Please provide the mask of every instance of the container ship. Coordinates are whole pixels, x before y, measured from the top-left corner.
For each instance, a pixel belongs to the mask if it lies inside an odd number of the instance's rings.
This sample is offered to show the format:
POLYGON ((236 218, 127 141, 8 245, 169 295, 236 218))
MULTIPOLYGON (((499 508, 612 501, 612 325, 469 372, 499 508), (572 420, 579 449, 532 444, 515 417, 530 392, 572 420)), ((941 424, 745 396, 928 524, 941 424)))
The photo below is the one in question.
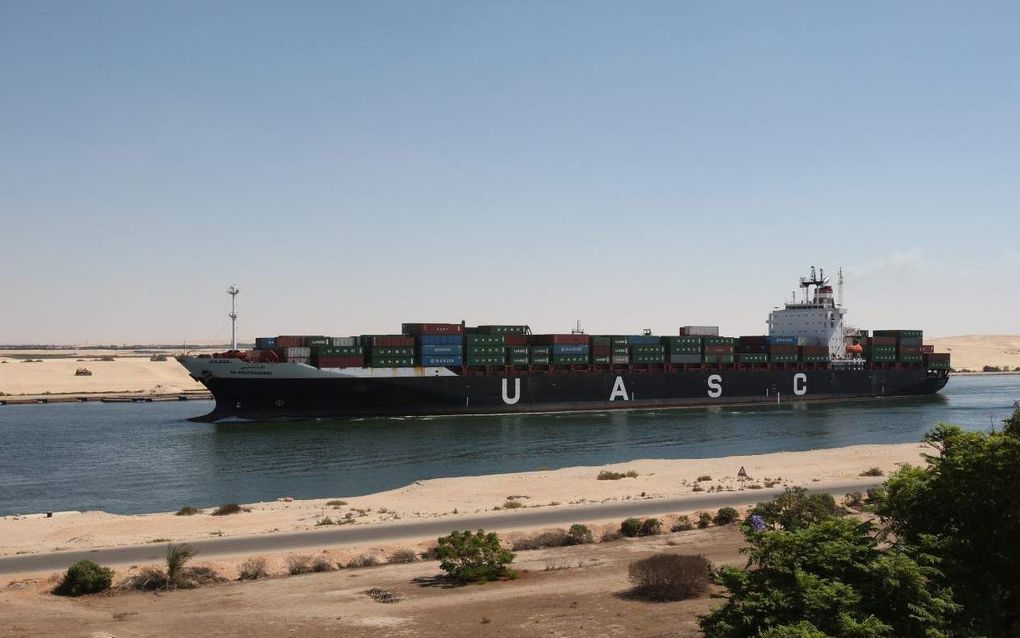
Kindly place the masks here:
POLYGON ((801 294, 769 314, 767 335, 726 337, 715 326, 682 326, 675 336, 655 335, 644 329, 639 334, 589 335, 577 328, 566 334, 534 334, 527 325, 468 325, 461 323, 403 323, 401 333, 349 336, 291 335, 257 338, 254 349, 209 355, 177 357, 192 377, 206 386, 215 397, 215 409, 199 421, 295 419, 333 417, 448 415, 675 408, 689 406, 773 403, 933 394, 945 387, 949 377, 950 357, 924 344, 921 329, 861 330, 844 325, 845 309, 822 270, 811 268, 811 275, 800 279, 801 294))

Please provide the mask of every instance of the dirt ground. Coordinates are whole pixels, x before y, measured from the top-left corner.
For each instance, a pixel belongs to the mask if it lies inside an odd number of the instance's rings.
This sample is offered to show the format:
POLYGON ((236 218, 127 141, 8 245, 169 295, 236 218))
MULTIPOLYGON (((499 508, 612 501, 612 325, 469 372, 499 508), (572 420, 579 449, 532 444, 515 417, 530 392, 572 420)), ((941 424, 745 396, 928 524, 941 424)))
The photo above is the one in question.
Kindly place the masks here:
POLYGON ((621 636, 636 637, 699 636, 696 617, 720 602, 717 589, 695 600, 656 604, 629 598, 628 563, 660 551, 705 555, 715 564, 743 565, 742 538, 736 525, 652 537, 562 548, 518 552, 514 565, 520 574, 518 580, 452 587, 434 579, 440 572, 436 561, 343 570, 325 573, 273 578, 251 582, 235 582, 176 592, 103 594, 68 600, 48 594, 57 578, 4 583, 0 592, 0 635, 16 638, 61 636, 89 638, 130 638, 174 636, 214 636, 221 637, 288 636, 306 638, 325 636, 414 636, 451 638, 484 635, 578 637, 621 636), (364 592, 378 587, 398 596, 399 602, 378 603, 364 592))

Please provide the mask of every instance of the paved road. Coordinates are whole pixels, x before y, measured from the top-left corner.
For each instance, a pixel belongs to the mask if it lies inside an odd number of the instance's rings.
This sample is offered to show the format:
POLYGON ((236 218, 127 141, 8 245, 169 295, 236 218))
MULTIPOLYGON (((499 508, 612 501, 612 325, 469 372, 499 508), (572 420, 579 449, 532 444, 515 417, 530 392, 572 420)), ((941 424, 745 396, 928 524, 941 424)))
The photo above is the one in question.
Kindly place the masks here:
MULTIPOLYGON (((264 534, 188 541, 189 545, 205 559, 229 555, 283 552, 292 550, 437 537, 458 529, 482 529, 498 531, 527 527, 566 526, 576 522, 621 519, 631 516, 648 516, 700 509, 711 510, 726 506, 750 503, 769 498, 783 490, 774 488, 752 491, 691 495, 677 498, 614 502, 553 508, 538 508, 467 517, 446 517, 439 519, 399 523, 386 523, 335 527, 299 532, 264 534)), ((73 563, 84 558, 106 565, 136 564, 163 561, 166 546, 162 544, 142 545, 0 557, 0 575, 18 573, 64 570, 73 563)), ((863 491, 879 482, 863 480, 825 487, 827 491, 837 496, 852 491, 863 491)))

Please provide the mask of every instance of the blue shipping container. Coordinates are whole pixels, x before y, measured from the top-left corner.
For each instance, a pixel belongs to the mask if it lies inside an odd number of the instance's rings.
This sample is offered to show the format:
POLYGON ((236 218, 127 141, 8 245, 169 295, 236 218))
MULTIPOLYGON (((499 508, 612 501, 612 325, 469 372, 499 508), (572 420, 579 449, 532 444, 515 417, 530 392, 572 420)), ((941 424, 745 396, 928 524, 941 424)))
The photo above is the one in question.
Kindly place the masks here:
POLYGON ((435 345, 423 344, 420 348, 420 353, 423 355, 454 355, 459 356, 463 354, 463 347, 461 344, 449 345, 435 345))
POLYGON ((627 345, 656 345, 660 344, 660 337, 652 335, 637 335, 635 336, 627 336, 627 345))
POLYGON ((454 366, 463 366, 463 358, 460 356, 435 356, 427 355, 421 357, 421 365, 429 367, 454 366))
POLYGON ((463 335, 423 335, 419 337, 419 344, 423 346, 428 345, 456 345, 463 344, 463 335))
POLYGON ((260 337, 255 339, 256 345, 256 349, 271 349, 276 347, 276 341, 275 337, 260 337))
POLYGON ((775 345, 798 345, 798 337, 794 336, 770 336, 768 339, 769 343, 775 345))
POLYGON ((556 355, 583 354, 589 354, 589 346, 585 344, 559 344, 552 346, 552 353, 556 355))

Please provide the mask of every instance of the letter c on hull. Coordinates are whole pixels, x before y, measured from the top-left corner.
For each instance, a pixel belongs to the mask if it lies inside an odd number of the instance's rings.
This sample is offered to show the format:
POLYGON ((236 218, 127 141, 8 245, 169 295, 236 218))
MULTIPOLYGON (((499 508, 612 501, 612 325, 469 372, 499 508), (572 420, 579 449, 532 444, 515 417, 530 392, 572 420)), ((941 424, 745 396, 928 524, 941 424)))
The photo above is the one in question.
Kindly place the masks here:
POLYGON ((708 388, 708 396, 711 398, 719 398, 722 394, 722 379, 721 375, 714 374, 709 376, 707 380, 708 388))
POLYGON ((520 387, 521 382, 519 377, 514 379, 515 390, 512 399, 509 395, 508 386, 508 378, 502 378, 502 399, 505 404, 510 405, 518 403, 521 395, 520 387))
POLYGON ((793 378, 793 390, 795 395, 802 396, 807 393, 807 376, 803 373, 796 373, 793 378))

